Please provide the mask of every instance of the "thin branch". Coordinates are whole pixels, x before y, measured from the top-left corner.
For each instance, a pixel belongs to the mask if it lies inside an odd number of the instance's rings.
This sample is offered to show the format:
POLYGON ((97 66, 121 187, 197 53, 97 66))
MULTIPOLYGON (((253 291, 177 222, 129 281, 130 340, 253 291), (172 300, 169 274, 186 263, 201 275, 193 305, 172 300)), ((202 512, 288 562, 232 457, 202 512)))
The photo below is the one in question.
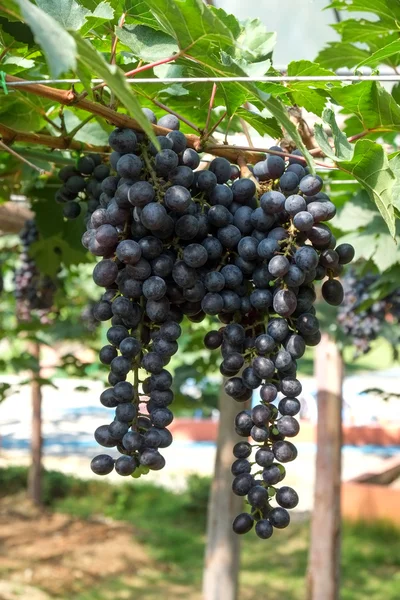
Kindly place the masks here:
POLYGON ((41 175, 49 174, 48 172, 34 164, 14 150, 8 146, 3 142, 0 139, 0 148, 1 148, 10 154, 36 171, 41 175))
POLYGON ((50 162, 57 165, 75 165, 76 160, 63 155, 64 154, 53 152, 51 155, 47 152, 38 150, 34 150, 23 148, 18 149, 19 154, 27 158, 50 162))
MULTIPOLYGON (((110 64, 115 64, 116 52, 118 40, 118 37, 116 33, 114 33, 112 41, 111 50, 110 60, 110 64)), ((126 16, 126 12, 122 13, 122 14, 118 24, 119 27, 122 27, 125 21, 126 16)))
POLYGON ((233 119, 234 115, 232 114, 229 119, 227 125, 225 133, 224 142, 225 145, 229 144, 228 143, 228 135, 229 129, 231 125, 231 123, 233 119))
POLYGON ((80 130, 89 122, 94 118, 94 114, 90 114, 90 115, 75 127, 74 129, 67 133, 66 137, 70 139, 73 139, 77 132, 80 130))
POLYGON ((109 150, 109 146, 94 146, 90 144, 86 144, 72 139, 72 141, 61 136, 54 136, 41 134, 21 132, 16 131, 0 123, 0 138, 9 145, 15 142, 45 146, 54 149, 67 149, 101 153, 109 150))
POLYGON ((254 145, 251 138, 248 126, 244 119, 242 118, 240 118, 240 122, 245 136, 248 144, 250 148, 254 148, 254 145))
POLYGON ((0 54, 0 61, 2 61, 5 56, 6 56, 8 52, 11 48, 13 46, 14 42, 13 42, 8 46, 4 47, 1 53, 0 54))
POLYGON ((64 106, 61 106, 59 111, 60 127, 61 135, 65 136, 67 135, 67 131, 66 127, 64 111, 64 106))
POLYGON ((392 129, 377 127, 379 128, 375 128, 367 129, 359 133, 349 137, 347 139, 348 142, 353 142, 366 136, 373 133, 381 133, 393 131, 392 129))
POLYGON ((221 123, 225 118, 227 114, 227 111, 225 111, 214 125, 211 129, 208 135, 210 137, 212 136, 215 131, 221 123))
POLYGON ((60 132, 62 132, 62 128, 58 125, 50 118, 43 112, 42 115, 43 119, 48 123, 54 128, 60 132))
POLYGON ((217 89, 217 86, 215 82, 213 85, 209 103, 208 112, 206 122, 204 129, 205 134, 206 136, 206 140, 208 137, 208 130, 211 117, 211 113, 213 108, 215 98, 217 89))

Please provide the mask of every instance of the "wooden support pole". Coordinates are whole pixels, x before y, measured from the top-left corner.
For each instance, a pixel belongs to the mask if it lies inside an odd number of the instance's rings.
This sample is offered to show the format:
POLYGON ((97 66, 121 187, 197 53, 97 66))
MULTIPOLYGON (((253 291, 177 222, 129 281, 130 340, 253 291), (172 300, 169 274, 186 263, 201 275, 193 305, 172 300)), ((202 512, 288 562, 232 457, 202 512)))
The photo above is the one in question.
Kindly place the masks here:
POLYGON ((40 377, 40 343, 34 342, 31 347, 32 356, 39 362, 39 370, 36 372, 32 372, 31 392, 32 410, 32 422, 31 441, 31 464, 28 477, 28 495, 35 505, 41 505, 42 501, 42 447, 43 443, 42 434, 42 417, 41 413, 42 403, 42 396, 41 385, 37 378, 40 377))
POLYGON ((233 532, 232 527, 233 519, 243 510, 243 499, 232 494, 232 483, 231 466, 234 459, 232 451, 235 443, 242 440, 234 431, 234 420, 238 410, 238 404, 227 395, 222 384, 219 399, 220 418, 217 443, 217 451, 214 474, 208 508, 207 531, 207 542, 205 556, 205 565, 203 575, 203 600, 236 600, 238 596, 238 579, 240 556, 240 537, 233 532))
POLYGON ((317 385, 318 416, 315 494, 311 528, 311 537, 308 572, 308 600, 339 600, 340 578, 341 509, 340 502, 341 486, 342 402, 343 363, 341 355, 334 340, 325 332, 315 354, 315 374, 317 385))
POLYGON ((33 217, 33 212, 24 206, 21 206, 13 202, 6 202, 0 206, 0 233, 19 233, 26 221, 33 217))

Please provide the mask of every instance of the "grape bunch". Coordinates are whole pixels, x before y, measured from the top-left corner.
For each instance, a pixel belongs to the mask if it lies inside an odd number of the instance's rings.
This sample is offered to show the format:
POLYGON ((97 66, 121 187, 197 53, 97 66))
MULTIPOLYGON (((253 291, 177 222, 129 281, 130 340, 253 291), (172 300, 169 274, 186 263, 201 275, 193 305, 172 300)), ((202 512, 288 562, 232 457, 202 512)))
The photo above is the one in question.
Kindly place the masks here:
MULTIPOLYGON (((275 487, 285 478, 284 464, 296 458, 297 450, 289 440, 298 433, 299 394, 302 386, 296 378, 297 361, 308 346, 315 346, 321 338, 314 306, 316 295, 313 282, 323 280, 322 295, 329 304, 339 305, 343 298, 343 289, 337 278, 345 264, 351 261, 355 252, 349 244, 338 245, 326 222, 335 215, 335 206, 322 191, 323 180, 307 171, 299 151, 288 161, 274 154, 255 165, 253 177, 240 177, 240 169, 221 156, 213 159, 206 170, 200 169, 200 155, 188 146, 175 117, 167 114, 158 123, 171 130, 164 136, 158 136, 159 149, 142 134, 129 129, 115 129, 109 137, 111 174, 101 182, 100 206, 87 219, 87 229, 81 241, 91 253, 102 258, 93 269, 94 283, 106 289, 93 311, 99 321, 112 321, 107 336, 109 343, 100 350, 100 362, 110 366, 109 387, 101 395, 101 404, 115 409, 114 421, 97 429, 94 438, 104 447, 116 447, 122 455, 117 460, 104 453, 92 459, 92 471, 103 476, 115 469, 119 474, 137 476, 163 467, 165 462, 160 450, 173 442, 168 426, 172 421, 172 378, 166 367, 177 349, 183 318, 197 323, 211 315, 221 326, 207 333, 204 342, 208 349, 222 349, 221 369, 227 394, 238 403, 246 403, 261 385, 261 403, 252 410, 239 410, 234 426, 245 440, 234 446, 233 492, 247 498, 252 512, 239 515, 233 524, 234 532, 245 533, 254 526, 260 538, 269 538, 274 529, 288 526, 289 512, 298 502, 296 491, 286 487, 275 487), (283 395, 277 407, 273 404, 279 393, 283 395), (270 503, 274 497, 279 505, 273 509, 270 503), (248 460, 255 449, 255 463, 248 460)), ((155 124, 155 115, 147 109, 145 114, 155 124)), ((278 146, 270 150, 283 152, 278 146)))
POLYGON ((371 348, 371 342, 377 338, 382 332, 382 328, 386 322, 398 322, 400 315, 400 291, 396 290, 387 296, 376 301, 361 310, 360 306, 371 299, 371 287, 378 279, 378 275, 370 273, 359 277, 354 270, 350 270, 343 276, 344 300, 338 311, 338 324, 344 334, 350 337, 355 349, 355 357, 368 353, 371 348))
POLYGON ((25 221, 25 225, 20 234, 20 238, 22 249, 20 256, 21 266, 16 270, 14 278, 15 290, 15 296, 17 304, 17 316, 19 320, 27 322, 31 320, 32 313, 45 325, 51 322, 50 315, 53 305, 56 288, 55 282, 47 275, 41 274, 34 261, 29 254, 31 244, 38 240, 38 233, 34 219, 25 221))
POLYGON ((63 205, 63 215, 68 219, 75 219, 80 215, 82 204, 86 204, 88 213, 92 213, 101 205, 101 195, 102 191, 101 186, 102 181, 108 177, 110 173, 110 168, 106 165, 102 163, 101 156, 97 154, 89 154, 79 158, 76 165, 67 165, 60 170, 58 175, 63 184, 57 191, 55 197, 56 202, 63 205))

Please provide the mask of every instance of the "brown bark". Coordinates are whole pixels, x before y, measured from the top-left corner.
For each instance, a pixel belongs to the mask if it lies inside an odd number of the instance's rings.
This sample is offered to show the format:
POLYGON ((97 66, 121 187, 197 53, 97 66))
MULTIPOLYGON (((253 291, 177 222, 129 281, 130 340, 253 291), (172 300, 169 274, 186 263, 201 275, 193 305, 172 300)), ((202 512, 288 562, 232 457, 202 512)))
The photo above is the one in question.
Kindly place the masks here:
POLYGON ((318 394, 317 454, 315 490, 311 529, 311 539, 308 570, 308 600, 338 600, 340 585, 340 553, 341 519, 340 493, 341 489, 342 399, 343 362, 335 341, 325 332, 315 355, 315 372, 318 394))
POLYGON ((238 405, 225 392, 222 385, 219 398, 220 418, 217 443, 217 451, 214 475, 208 508, 207 531, 207 543, 205 555, 205 563, 203 575, 203 600, 236 600, 238 595, 238 577, 240 557, 240 538, 232 531, 232 523, 234 519, 243 509, 243 499, 232 494, 232 484, 231 465, 234 459, 232 451, 234 444, 242 439, 234 431, 234 419, 238 411, 238 405))
POLYGON ((42 134, 31 133, 16 131, 0 123, 0 137, 5 143, 9 145, 15 142, 20 142, 28 144, 42 145, 54 149, 64 149, 85 150, 93 152, 105 152, 109 150, 109 146, 95 146, 77 141, 66 136, 54 136, 42 134))
POLYGON ((33 217, 32 211, 25 207, 12 202, 6 202, 0 206, 0 232, 5 233, 18 233, 23 228, 25 221, 33 217))
POLYGON ((32 408, 31 454, 31 464, 28 477, 28 495, 33 502, 37 505, 42 504, 42 446, 43 442, 42 435, 42 417, 41 413, 42 397, 41 386, 38 377, 40 377, 40 343, 34 342, 31 347, 31 355, 39 361, 39 370, 36 372, 32 372, 31 392, 32 408))

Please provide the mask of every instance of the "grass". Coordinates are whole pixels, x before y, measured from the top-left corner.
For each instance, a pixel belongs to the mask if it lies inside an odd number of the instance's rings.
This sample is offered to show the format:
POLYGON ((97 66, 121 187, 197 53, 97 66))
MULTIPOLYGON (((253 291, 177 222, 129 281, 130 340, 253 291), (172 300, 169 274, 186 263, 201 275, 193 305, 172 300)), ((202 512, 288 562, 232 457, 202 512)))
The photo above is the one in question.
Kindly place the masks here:
MULTIPOLYGON (((112 600, 136 598, 143 600, 157 600, 162 597, 168 600, 201 600, 201 583, 205 537, 205 518, 209 481, 205 478, 191 477, 186 492, 175 493, 144 482, 136 485, 129 483, 116 486, 100 481, 84 481, 50 471, 45 478, 46 500, 51 509, 85 519, 100 514, 131 523, 136 531, 135 539, 140 542, 157 565, 156 569, 144 568, 132 576, 103 580, 97 585, 92 584, 76 595, 69 596, 69 600, 112 600)), ((272 540, 265 542, 259 540, 251 533, 242 539, 242 562, 240 576, 240 600, 253 600, 258 597, 270 600, 304 600, 308 545, 308 522, 294 522, 288 529, 276 532, 272 540)), ((389 524, 381 523, 345 523, 343 527, 341 600, 397 600, 400 596, 400 531, 389 524)), ((18 487, 24 483, 24 470, 0 469, 0 490, 4 490, 4 483, 17 475, 18 487)))
MULTIPOLYGON (((135 526, 137 540, 141 542, 159 566, 159 570, 145 570, 137 577, 107 580, 75 596, 72 600, 107 600, 114 598, 135 597, 134 592, 140 593, 141 600, 154 600, 159 597, 198 599, 201 582, 204 546, 205 514, 208 490, 208 480, 197 477, 190 478, 187 492, 176 494, 149 484, 112 486, 104 482, 83 481, 55 473, 47 473, 45 483, 47 504, 54 510, 85 518, 98 514, 130 522, 135 526)), ((345 524, 343 533, 342 566, 343 581, 341 600, 394 600, 399 598, 400 572, 400 533, 388 524, 345 524)), ((242 541, 241 600, 249 600, 263 594, 268 585, 268 600, 280 600, 283 595, 292 600, 304 600, 304 575, 307 563, 308 537, 308 523, 294 523, 286 530, 276 533, 272 542, 262 542, 250 534, 242 541)), ((5 489, 2 484, 6 481, 18 481, 18 487, 24 484, 24 470, 10 472, 9 468, 0 472, 0 489, 5 489)))

